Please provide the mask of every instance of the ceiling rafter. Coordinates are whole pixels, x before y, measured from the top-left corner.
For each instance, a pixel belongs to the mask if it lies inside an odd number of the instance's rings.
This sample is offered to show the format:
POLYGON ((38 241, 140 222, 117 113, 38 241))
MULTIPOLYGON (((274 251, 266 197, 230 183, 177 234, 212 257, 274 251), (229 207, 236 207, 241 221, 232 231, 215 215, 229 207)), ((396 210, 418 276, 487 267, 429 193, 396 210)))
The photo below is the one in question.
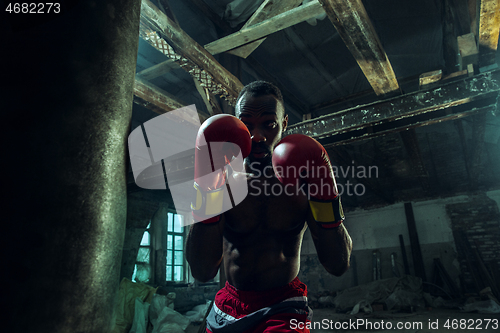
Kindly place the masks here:
MULTIPOLYGON (((297 7, 301 4, 303 0, 265 0, 261 5, 254 13, 246 22, 241 29, 244 29, 253 25, 297 7)), ((265 37, 228 51, 228 53, 238 56, 242 58, 246 58, 267 38, 265 37)))
POLYGON ((481 67, 495 64, 495 55, 497 50, 500 30, 500 0, 481 0, 479 15, 479 32, 477 37, 478 41, 478 46, 480 54, 480 65, 481 67))
MULTIPOLYGON (((141 105, 159 114, 161 114, 181 108, 187 105, 185 102, 181 101, 160 88, 136 76, 134 87, 134 103, 141 105)), ((202 123, 207 117, 201 113, 198 112, 199 118, 202 123)), ((187 121, 195 125, 199 124, 195 119, 184 119, 187 121)))
POLYGON ((414 92, 388 99, 344 110, 333 114, 320 117, 289 126, 285 135, 300 133, 314 137, 328 145, 333 145, 362 140, 379 135, 405 129, 458 118, 487 110, 494 110, 496 106, 496 100, 500 91, 500 70, 497 70, 451 82, 428 90, 414 92))
POLYGON ((399 90, 399 86, 395 74, 373 26, 361 0, 319 0, 332 23, 357 62, 372 87, 377 95, 384 95, 399 90))
MULTIPOLYGON (((188 3, 190 3, 194 6, 205 16, 217 27, 221 30, 227 34, 229 34, 232 30, 229 25, 213 12, 213 10, 202 0, 189 0, 188 3)), ((174 69, 179 68, 179 65, 175 63, 175 61, 171 59, 166 60, 166 61, 159 63, 144 70, 138 73, 140 77, 149 80, 166 74, 174 69)))
MULTIPOLYGON (((196 77, 192 77, 194 84, 204 103, 210 116, 222 113, 221 109, 213 94, 206 88, 201 86, 200 81, 196 77)), ((176 15, 171 9, 169 2, 169 0, 159 0, 158 4, 163 12, 170 18, 174 20, 177 25, 180 25, 176 15)), ((179 68, 175 61, 172 64, 171 68, 179 68)))
POLYGON ((324 13, 323 9, 319 2, 316 0, 288 11, 252 25, 237 32, 205 45, 205 49, 213 55, 224 52, 254 41, 286 28, 297 24, 324 13))
POLYGON ((172 59, 199 81, 201 86, 208 89, 213 95, 220 95, 226 99, 232 104, 234 104, 239 93, 243 86, 239 80, 222 66, 201 46, 197 43, 178 26, 173 20, 168 17, 149 0, 143 0, 141 6, 140 36, 147 42, 158 50, 172 59))
POLYGON ((180 68, 178 64, 173 60, 169 59, 167 60, 147 68, 141 71, 136 74, 137 75, 143 79, 147 80, 151 80, 155 78, 163 75, 173 70, 174 69, 180 68))

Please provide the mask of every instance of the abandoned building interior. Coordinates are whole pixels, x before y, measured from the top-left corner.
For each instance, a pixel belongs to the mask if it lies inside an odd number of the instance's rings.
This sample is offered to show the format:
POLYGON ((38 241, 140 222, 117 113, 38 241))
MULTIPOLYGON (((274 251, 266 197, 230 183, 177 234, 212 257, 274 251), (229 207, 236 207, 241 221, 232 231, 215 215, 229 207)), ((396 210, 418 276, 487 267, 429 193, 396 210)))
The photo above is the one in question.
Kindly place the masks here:
POLYGON ((500 0, 118 0, 61 2, 62 13, 22 15, 22 7, 1 13, 5 39, 2 103, 7 118, 4 143, 5 225, 2 237, 7 323, 20 332, 204 332, 204 320, 215 294, 226 283, 223 269, 210 282, 195 281, 185 257, 185 244, 192 218, 190 210, 175 204, 171 180, 193 184, 194 148, 172 158, 151 156, 151 164, 160 165, 164 179, 161 187, 141 186, 129 152, 129 134, 146 132, 144 124, 175 110, 195 106, 195 116, 181 120, 195 129, 214 114, 235 114, 235 102, 242 87, 256 80, 271 82, 281 90, 289 123, 283 135, 304 134, 317 139, 326 149, 332 163, 353 247, 349 270, 339 278, 328 273, 319 262, 310 231, 306 230, 300 251, 300 280, 307 285, 309 306, 314 310, 312 332, 334 332, 343 330, 429 332, 474 330, 497 331, 500 317, 500 74, 499 62, 500 0), (359 326, 342 326, 357 320, 365 321, 359 326))

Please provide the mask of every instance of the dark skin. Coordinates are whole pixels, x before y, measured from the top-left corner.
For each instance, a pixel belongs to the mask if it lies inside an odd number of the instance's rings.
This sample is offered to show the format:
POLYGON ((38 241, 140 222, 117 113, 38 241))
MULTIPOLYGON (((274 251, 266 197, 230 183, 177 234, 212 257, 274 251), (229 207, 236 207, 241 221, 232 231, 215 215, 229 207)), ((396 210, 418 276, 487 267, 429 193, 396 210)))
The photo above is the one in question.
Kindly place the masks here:
POLYGON ((347 269, 352 246, 350 237, 343 224, 333 229, 323 229, 314 221, 305 192, 291 190, 287 193, 279 190, 281 185, 272 171, 271 154, 287 125, 288 119, 285 115, 282 103, 272 95, 254 97, 245 93, 239 100, 236 107, 236 114, 245 124, 251 133, 252 143, 252 152, 245 160, 246 171, 252 175, 248 180, 249 195, 234 208, 222 214, 220 222, 213 224, 197 223, 191 226, 186 245, 186 255, 194 277, 201 282, 214 278, 222 261, 225 269, 227 281, 237 289, 262 291, 276 288, 287 284, 297 276, 300 266, 300 249, 305 229, 309 227, 321 263, 329 273, 340 277, 347 269))

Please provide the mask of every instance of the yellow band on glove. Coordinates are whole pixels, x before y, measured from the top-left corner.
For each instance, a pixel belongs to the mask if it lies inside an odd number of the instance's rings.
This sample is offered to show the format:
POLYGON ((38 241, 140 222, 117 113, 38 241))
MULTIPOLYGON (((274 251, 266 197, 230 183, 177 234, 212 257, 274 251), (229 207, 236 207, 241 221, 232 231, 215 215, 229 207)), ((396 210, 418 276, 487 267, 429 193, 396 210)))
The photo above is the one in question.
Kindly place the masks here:
POLYGON ((219 189, 212 191, 204 192, 199 189, 196 183, 193 185, 197 192, 196 195, 196 204, 191 203, 191 209, 197 212, 197 215, 202 216, 210 216, 217 215, 221 213, 223 208, 223 202, 224 192, 225 186, 219 189))
POLYGON ((317 201, 311 200, 309 201, 311 210, 315 221, 321 224, 325 223, 332 224, 336 226, 340 224, 345 218, 340 200, 340 196, 338 196, 332 201, 317 201))

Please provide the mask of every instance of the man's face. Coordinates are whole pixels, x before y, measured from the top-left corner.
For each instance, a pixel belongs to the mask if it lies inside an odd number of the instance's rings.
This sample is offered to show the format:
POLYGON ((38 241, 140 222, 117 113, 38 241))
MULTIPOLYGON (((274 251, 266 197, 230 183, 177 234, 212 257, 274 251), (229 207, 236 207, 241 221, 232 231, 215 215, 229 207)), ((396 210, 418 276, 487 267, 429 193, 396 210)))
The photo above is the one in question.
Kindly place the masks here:
POLYGON ((284 111, 282 103, 278 101, 274 95, 267 95, 255 97, 245 93, 239 100, 236 106, 236 115, 247 127, 250 132, 252 141, 252 150, 248 158, 252 162, 259 162, 264 165, 271 163, 271 155, 274 148, 281 138, 282 133, 287 127, 288 117, 284 115, 284 111))

